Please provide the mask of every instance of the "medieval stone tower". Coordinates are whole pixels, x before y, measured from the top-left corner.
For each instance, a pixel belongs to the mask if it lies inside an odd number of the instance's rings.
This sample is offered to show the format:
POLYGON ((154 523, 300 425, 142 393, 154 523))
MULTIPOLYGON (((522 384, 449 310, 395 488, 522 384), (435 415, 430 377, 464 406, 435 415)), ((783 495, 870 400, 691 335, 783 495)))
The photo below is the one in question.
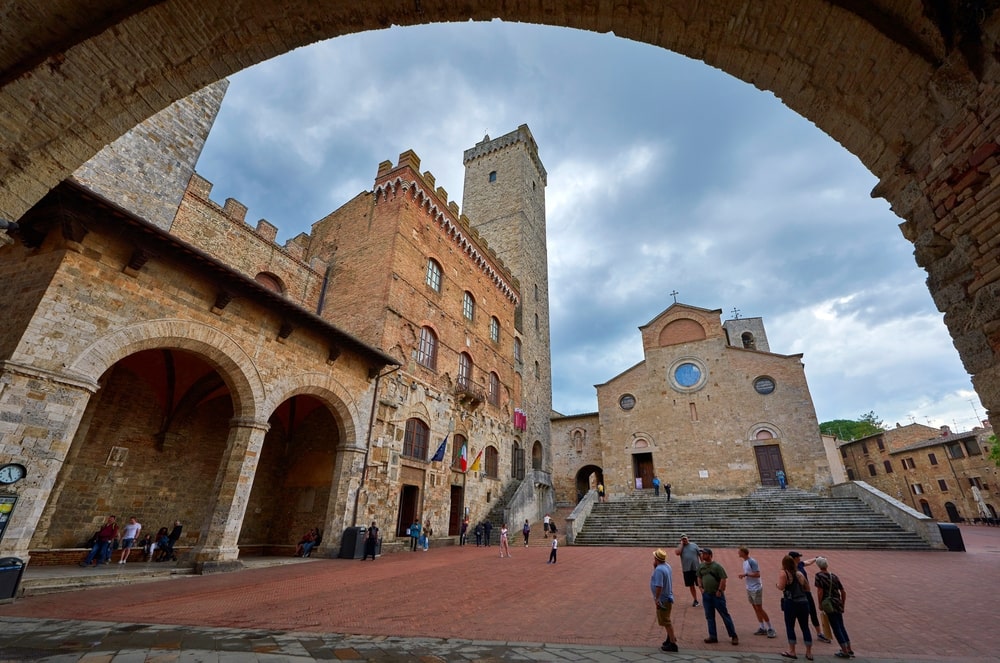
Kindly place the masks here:
POLYGON ((531 468, 551 471, 551 457, 549 447, 552 394, 545 202, 546 171, 539 158, 537 145, 527 125, 521 125, 516 130, 495 139, 485 136, 483 140, 464 152, 465 177, 463 197, 463 211, 470 219, 472 224, 519 280, 522 300, 517 313, 515 347, 520 344, 520 362, 515 349, 515 365, 521 379, 521 400, 526 417, 523 445, 531 455, 531 468))

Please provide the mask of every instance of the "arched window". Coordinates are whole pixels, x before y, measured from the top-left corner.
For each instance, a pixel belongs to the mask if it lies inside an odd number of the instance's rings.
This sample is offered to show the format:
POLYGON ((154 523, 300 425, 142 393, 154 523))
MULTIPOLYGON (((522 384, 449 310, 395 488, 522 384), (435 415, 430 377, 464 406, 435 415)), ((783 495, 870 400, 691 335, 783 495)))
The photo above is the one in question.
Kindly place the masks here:
POLYGON ((752 333, 748 332, 743 333, 741 337, 743 347, 746 349, 756 349, 755 339, 752 333))
POLYGON ((497 172, 495 171, 491 171, 488 176, 488 181, 491 183, 496 181, 497 179, 497 172))
POLYGON ((280 294, 284 294, 285 288, 280 278, 272 273, 266 272, 260 272, 255 276, 254 280, 259 284, 272 291, 280 294))
POLYGON ((769 440, 775 438, 772 432, 766 429, 762 429, 755 434, 755 439, 760 440, 769 440))
POLYGON ((877 476, 877 472, 876 467, 874 464, 868 464, 868 466, 867 466, 870 476, 877 476))
POLYGON ((538 380, 540 377, 540 366, 538 361, 534 361, 534 375, 538 380))
POLYGON ((542 470, 542 446, 541 442, 536 440, 532 447, 532 468, 536 470, 542 470))
POLYGON ((515 337, 513 346, 514 350, 514 358, 515 362, 522 362, 522 345, 520 339, 515 337))
POLYGON ((462 352, 459 357, 458 385, 463 388, 469 388, 472 378, 472 373, 473 365, 471 357, 466 353, 462 352))
POLYGON ((499 466, 499 457, 498 450, 492 446, 487 446, 484 453, 485 459, 485 476, 492 478, 498 478, 499 466))
POLYGON ((493 405, 499 405, 500 399, 500 382, 498 374, 492 371, 489 376, 488 401, 493 405))
POLYGON ((458 386, 468 388, 470 382, 472 382, 472 358, 465 352, 464 352, 458 356, 458 386))
POLYGON ((499 319, 493 316, 490 321, 490 337, 493 342, 499 342, 500 338, 500 324, 499 319))
POLYGON ((474 320, 475 314, 475 300, 473 296, 470 292, 466 291, 463 298, 463 314, 466 319, 470 321, 474 320))
POLYGON ((425 283, 435 291, 439 292, 441 291, 442 269, 439 263, 432 259, 428 259, 425 281, 425 283))
MULTIPOLYGON (((463 448, 465 448, 467 444, 467 438, 461 434, 455 434, 453 439, 454 439, 452 455, 452 467, 465 471, 466 468, 461 468, 462 452, 463 448)), ((466 450, 466 458, 468 452, 466 450)))
POLYGON ((420 334, 420 342, 416 359, 419 364, 431 370, 436 370, 437 346, 437 338, 432 329, 428 327, 422 327, 420 334))
POLYGON ((403 448, 403 455, 421 460, 427 460, 429 433, 429 426, 419 419, 411 418, 406 421, 403 448))

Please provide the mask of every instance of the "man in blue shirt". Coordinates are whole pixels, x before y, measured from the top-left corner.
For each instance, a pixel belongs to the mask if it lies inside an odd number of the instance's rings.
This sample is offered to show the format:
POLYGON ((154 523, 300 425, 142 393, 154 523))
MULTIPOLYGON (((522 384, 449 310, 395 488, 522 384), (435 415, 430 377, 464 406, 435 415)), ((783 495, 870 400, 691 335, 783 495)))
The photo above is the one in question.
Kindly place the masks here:
POLYGON ((650 582, 650 588, 654 599, 658 624, 665 628, 667 637, 661 646, 661 650, 667 652, 677 652, 676 636, 670 619, 673 602, 672 583, 672 570, 667 561, 667 553, 661 549, 657 549, 654 553, 654 561, 653 570, 650 582))

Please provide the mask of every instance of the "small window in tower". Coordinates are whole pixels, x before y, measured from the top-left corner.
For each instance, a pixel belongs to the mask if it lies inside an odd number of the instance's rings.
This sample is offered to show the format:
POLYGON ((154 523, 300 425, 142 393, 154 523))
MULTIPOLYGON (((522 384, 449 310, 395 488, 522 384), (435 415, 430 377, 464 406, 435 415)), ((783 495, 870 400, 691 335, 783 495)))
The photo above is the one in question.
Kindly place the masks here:
POLYGON ((466 291, 464 294, 463 303, 463 314, 466 319, 470 321, 474 320, 475 312, 475 302, 474 298, 470 292, 466 291))
POLYGON ((493 342, 499 342, 500 338, 500 324, 499 319, 495 317, 491 317, 490 326, 490 337, 493 342))
POLYGON ((489 177, 489 182, 495 182, 497 179, 497 172, 492 170, 489 174, 488 179, 489 177))
POLYGON ((522 346, 521 342, 519 338, 515 338, 513 347, 514 349, 514 361, 520 363, 522 360, 522 346))
POLYGON ((442 270, 440 265, 434 259, 429 259, 427 265, 425 280, 425 283, 430 287, 437 292, 441 292, 441 284, 442 270))
POLYGON ((741 337, 743 347, 746 349, 756 349, 755 339, 752 333, 748 332, 744 332, 741 337))

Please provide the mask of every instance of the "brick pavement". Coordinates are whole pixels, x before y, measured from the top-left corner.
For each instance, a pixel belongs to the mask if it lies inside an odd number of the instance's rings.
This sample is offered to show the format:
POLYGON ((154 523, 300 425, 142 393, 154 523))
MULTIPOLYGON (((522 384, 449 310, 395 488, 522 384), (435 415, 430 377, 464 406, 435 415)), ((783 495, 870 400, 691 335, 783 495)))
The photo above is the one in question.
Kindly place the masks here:
MULTIPOLYGON (((499 559, 497 548, 449 547, 388 555, 376 561, 327 560, 213 576, 181 577, 169 582, 29 597, 0 607, 0 619, 13 616, 310 632, 470 639, 474 640, 655 648, 664 636, 655 624, 648 595, 650 549, 561 547, 559 565, 546 565, 548 549, 540 539, 527 548, 514 546, 512 559, 499 559)), ((846 623, 855 650, 865 658, 947 661, 994 661, 1000 644, 995 625, 1000 606, 1000 529, 964 527, 967 553, 929 552, 830 551, 831 569, 843 578, 849 593, 846 623), (975 613, 969 610, 970 585, 975 585, 975 613)), ((751 636, 756 626, 738 579, 731 585, 729 603, 742 643, 704 646, 705 624, 702 609, 692 607, 679 589, 674 614, 682 651, 708 650, 722 656, 780 652, 785 644, 780 625, 777 640, 751 636)), ((774 581, 784 550, 754 550, 765 574, 765 605, 775 623, 781 619, 774 581)), ((735 551, 716 549, 716 557, 735 579, 740 567, 735 551)), ((814 654, 831 661, 835 646, 816 643, 814 654)), ((808 557, 825 551, 801 550, 808 557)), ((713 542, 695 539, 702 546, 713 542)))

